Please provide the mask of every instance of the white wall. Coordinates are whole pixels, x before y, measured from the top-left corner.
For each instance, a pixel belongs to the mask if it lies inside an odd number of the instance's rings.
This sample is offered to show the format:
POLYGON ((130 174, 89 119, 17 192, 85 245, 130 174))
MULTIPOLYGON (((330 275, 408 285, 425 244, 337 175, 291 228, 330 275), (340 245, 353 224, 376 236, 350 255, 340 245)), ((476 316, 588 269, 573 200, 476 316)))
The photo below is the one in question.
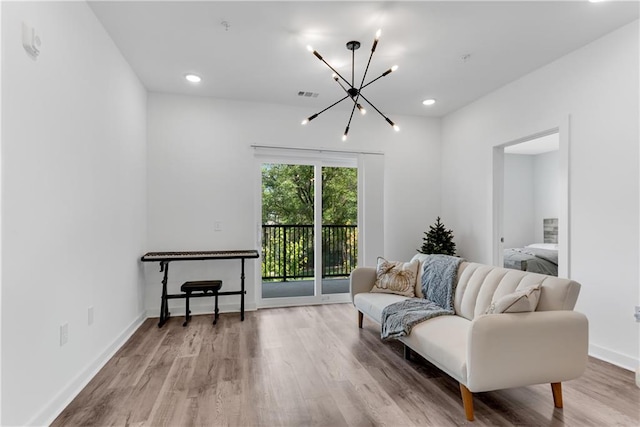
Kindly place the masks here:
POLYGON ((546 218, 558 218, 560 210, 560 177, 559 150, 541 154, 533 156, 533 178, 534 210, 533 228, 534 242, 544 242, 543 220, 546 218))
MULTIPOLYGON (((148 250, 210 250, 256 248, 257 220, 255 215, 258 178, 252 145, 259 145, 347 150, 380 151, 385 153, 384 188, 385 202, 384 223, 385 235, 384 256, 394 259, 410 259, 420 245, 423 232, 440 212, 439 121, 415 117, 392 116, 401 127, 401 132, 395 133, 383 119, 373 114, 355 118, 346 144, 340 138, 349 112, 329 110, 307 125, 301 127, 300 120, 310 114, 308 110, 283 106, 151 93, 148 102, 148 250), (214 232, 214 221, 222 221, 222 231, 214 232)), ((177 292, 181 283, 190 278, 221 278, 227 290, 239 289, 239 261, 214 261, 205 263, 173 263, 169 275, 169 292, 177 292)), ((145 266, 146 286, 146 308, 153 314, 158 314, 161 276, 156 263, 145 266)), ((260 262, 256 261, 247 261, 247 309, 255 308, 256 271, 260 262)), ((225 296, 220 301, 222 310, 237 311, 239 307, 238 296, 225 296)), ((180 307, 183 301, 171 301, 171 306, 180 307)))
POLYGON ((576 309, 586 313, 590 322, 590 352, 597 356, 631 368, 637 367, 639 346, 637 326, 632 318, 633 306, 639 299, 639 257, 638 118, 639 68, 638 20, 504 87, 443 119, 442 157, 443 213, 459 239, 458 244, 462 255, 471 260, 492 263, 492 147, 559 126, 570 114, 570 257, 572 277, 583 285, 576 309))
POLYGON ((2 425, 47 424, 143 319, 142 276, 138 260, 145 247, 146 92, 85 2, 2 2, 2 266, 2 425), (21 25, 23 20, 31 22, 42 39, 41 53, 36 61, 27 56, 21 45, 21 25), (69 326, 68 344, 59 345, 59 326, 66 322, 69 326), (94 307, 94 324, 88 325, 88 309, 94 307))
POLYGON ((516 248, 525 246, 534 242, 534 229, 533 231, 535 205, 533 188, 534 188, 533 156, 517 154, 504 154, 504 205, 503 222, 504 248, 516 248))
POLYGON ((543 218, 558 218, 560 197, 559 152, 554 151, 537 155, 513 154, 504 154, 504 215, 503 220, 504 248, 522 247, 532 243, 544 243, 543 218))

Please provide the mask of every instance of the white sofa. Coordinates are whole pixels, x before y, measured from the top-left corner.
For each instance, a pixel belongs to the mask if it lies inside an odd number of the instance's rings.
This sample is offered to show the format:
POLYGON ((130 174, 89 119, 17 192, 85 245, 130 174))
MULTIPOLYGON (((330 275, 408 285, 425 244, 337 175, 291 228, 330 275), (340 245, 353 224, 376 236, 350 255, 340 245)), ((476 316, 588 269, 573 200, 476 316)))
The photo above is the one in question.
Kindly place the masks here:
MULTIPOLYGON (((588 322, 584 315, 573 310, 580 290, 580 284, 572 280, 469 262, 462 262, 458 269, 454 301, 455 314, 432 318, 416 325, 408 336, 399 338, 405 345, 405 357, 409 358, 413 350, 459 382, 466 419, 473 421, 473 393, 545 383, 550 383, 555 406, 562 408, 561 382, 577 378, 585 371, 588 355, 588 322), (535 311, 522 313, 484 314, 491 303, 502 296, 541 283, 539 302, 535 311)), ((387 305, 408 298, 395 294, 370 292, 376 280, 376 267, 359 267, 351 273, 350 290, 353 303, 358 311, 358 322, 361 329, 364 315, 380 324, 382 312, 387 305)), ((417 297, 422 297, 421 284, 421 263, 415 289, 417 297)), ((425 255, 419 254, 413 258, 423 262, 425 255)))

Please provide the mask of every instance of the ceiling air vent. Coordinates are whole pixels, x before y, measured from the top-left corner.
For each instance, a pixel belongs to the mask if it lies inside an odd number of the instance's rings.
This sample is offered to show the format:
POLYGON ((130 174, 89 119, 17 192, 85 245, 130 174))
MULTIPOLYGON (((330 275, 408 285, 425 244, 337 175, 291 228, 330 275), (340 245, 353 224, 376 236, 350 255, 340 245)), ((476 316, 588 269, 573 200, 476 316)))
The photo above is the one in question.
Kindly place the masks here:
POLYGON ((298 94, 298 96, 305 97, 310 97, 314 98, 318 97, 319 94, 317 93, 305 91, 299 91, 298 94))

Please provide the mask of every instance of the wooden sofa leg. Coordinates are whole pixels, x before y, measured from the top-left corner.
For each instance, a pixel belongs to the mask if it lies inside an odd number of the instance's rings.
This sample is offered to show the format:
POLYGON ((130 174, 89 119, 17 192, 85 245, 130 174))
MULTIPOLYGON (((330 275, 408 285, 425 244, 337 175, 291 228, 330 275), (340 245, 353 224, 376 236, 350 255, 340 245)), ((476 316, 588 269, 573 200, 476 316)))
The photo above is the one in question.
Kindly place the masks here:
POLYGON ((563 408, 562 388, 560 382, 556 383, 551 383, 552 392, 554 401, 554 404, 556 408, 563 408))
POLYGON ((462 399, 466 417, 468 421, 473 421, 474 419, 473 399, 473 395, 466 386, 460 383, 460 387, 462 399))
POLYGON ((404 345, 404 356, 405 360, 411 360, 411 351, 410 347, 405 344, 404 345))
POLYGON ((361 328, 363 327, 363 313, 359 311, 358 312, 358 327, 361 328))

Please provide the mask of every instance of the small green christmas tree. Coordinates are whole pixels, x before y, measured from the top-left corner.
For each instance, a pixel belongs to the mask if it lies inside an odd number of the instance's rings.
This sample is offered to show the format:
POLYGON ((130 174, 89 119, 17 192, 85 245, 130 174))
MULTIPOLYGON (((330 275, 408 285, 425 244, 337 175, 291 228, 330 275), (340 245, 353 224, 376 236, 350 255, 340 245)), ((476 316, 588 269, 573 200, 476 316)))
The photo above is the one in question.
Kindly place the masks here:
POLYGON ((453 233, 451 229, 447 230, 440 221, 440 217, 438 217, 435 225, 430 226, 430 230, 424 233, 426 237, 423 238, 424 243, 418 252, 425 254, 442 254, 454 256, 455 254, 455 244, 453 241, 453 233))

